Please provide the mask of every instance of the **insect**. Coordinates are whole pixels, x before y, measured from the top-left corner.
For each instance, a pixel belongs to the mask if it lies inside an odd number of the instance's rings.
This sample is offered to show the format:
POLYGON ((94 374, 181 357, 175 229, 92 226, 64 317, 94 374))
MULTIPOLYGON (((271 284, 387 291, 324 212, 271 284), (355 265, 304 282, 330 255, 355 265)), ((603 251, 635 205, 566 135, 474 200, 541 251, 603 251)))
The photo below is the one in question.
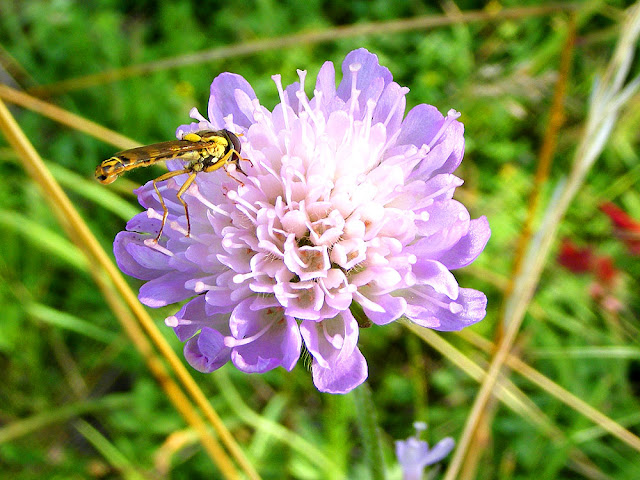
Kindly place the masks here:
POLYGON ((131 149, 119 152, 110 158, 102 162, 96 169, 95 175, 97 180, 104 184, 110 184, 125 172, 140 167, 148 166, 163 161, 176 159, 187 163, 183 169, 168 172, 153 180, 153 185, 163 209, 163 215, 161 227, 155 239, 156 243, 159 240, 166 222, 168 211, 158 187, 157 183, 182 174, 189 174, 188 178, 179 189, 176 196, 184 207, 187 223, 187 232, 186 236, 190 236, 190 220, 188 207, 182 196, 193 182, 199 172, 211 172, 222 167, 230 177, 242 184, 242 183, 229 174, 226 168, 228 164, 233 163, 238 171, 246 175, 242 170, 239 163, 243 159, 240 155, 241 146, 238 137, 227 130, 206 130, 185 134, 182 140, 174 140, 131 149))

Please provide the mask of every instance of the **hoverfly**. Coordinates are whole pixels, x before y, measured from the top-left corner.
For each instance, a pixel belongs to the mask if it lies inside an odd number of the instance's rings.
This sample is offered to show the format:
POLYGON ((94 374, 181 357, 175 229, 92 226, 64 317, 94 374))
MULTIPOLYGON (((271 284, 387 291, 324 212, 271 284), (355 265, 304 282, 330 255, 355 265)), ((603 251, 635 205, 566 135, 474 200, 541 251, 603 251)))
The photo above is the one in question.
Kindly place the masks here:
POLYGON ((176 159, 187 163, 183 169, 168 172, 153 180, 153 185, 163 209, 162 223, 155 241, 159 240, 166 222, 168 211, 158 187, 157 183, 182 174, 189 174, 188 178, 178 190, 177 197, 184 207, 187 223, 187 237, 190 233, 190 220, 188 207, 182 196, 193 182, 198 172, 211 172, 222 167, 230 177, 242 184, 241 182, 230 175, 226 169, 228 163, 233 163, 238 171, 244 174, 239 164, 240 160, 245 160, 240 155, 241 146, 238 137, 226 129, 214 131, 206 130, 186 134, 181 140, 168 141, 131 149, 116 153, 113 157, 103 161, 96 169, 95 175, 97 180, 104 184, 110 184, 125 172, 140 167, 152 165, 158 162, 176 159))

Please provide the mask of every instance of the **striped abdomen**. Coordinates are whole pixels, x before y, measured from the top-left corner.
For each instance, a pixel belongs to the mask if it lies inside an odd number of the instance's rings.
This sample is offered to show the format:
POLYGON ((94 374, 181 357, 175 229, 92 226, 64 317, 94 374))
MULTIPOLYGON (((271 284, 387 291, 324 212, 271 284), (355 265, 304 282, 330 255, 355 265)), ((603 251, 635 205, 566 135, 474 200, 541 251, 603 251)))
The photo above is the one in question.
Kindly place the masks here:
POLYGON ((132 149, 117 153, 116 155, 102 162, 96 169, 95 176, 97 180, 104 184, 112 183, 118 176, 129 170, 154 164, 158 162, 174 159, 182 160, 188 162, 200 159, 202 155, 207 153, 203 145, 188 141, 182 140, 175 140, 132 149))

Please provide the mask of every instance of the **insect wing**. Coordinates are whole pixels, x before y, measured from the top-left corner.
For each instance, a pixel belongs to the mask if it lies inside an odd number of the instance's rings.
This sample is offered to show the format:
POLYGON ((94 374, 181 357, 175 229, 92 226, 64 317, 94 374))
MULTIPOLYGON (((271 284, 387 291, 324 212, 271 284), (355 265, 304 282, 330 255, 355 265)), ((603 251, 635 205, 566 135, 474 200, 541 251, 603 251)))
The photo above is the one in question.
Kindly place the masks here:
MULTIPOLYGON (((127 170, 140 166, 144 166, 156 163, 156 162, 174 159, 180 159, 185 156, 192 157, 191 152, 197 152, 203 148, 201 144, 183 140, 174 140, 145 146, 123 151, 113 156, 121 159, 127 170)), ((191 160, 190 157, 185 160, 191 160)))

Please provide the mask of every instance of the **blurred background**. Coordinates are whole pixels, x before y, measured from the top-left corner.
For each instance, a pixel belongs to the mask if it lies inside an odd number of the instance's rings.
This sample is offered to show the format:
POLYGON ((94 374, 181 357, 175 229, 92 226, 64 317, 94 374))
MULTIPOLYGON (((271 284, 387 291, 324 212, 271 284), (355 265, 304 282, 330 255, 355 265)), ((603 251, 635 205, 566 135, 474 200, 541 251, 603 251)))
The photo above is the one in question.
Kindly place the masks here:
MULTIPOLYGON (((640 142, 640 96, 636 90, 625 98, 618 116, 601 109, 594 121, 615 120, 594 166, 586 170, 567 209, 548 238, 531 237, 559 206, 558 195, 582 159, 580 147, 593 136, 585 127, 595 82, 610 82, 605 72, 625 27, 627 0, 542 3, 530 1, 260 1, 256 2, 0 0, 0 96, 109 256, 113 237, 140 208, 130 191, 163 171, 140 169, 108 187, 97 184, 92 175, 97 163, 130 144, 82 122, 87 119, 142 144, 170 140, 193 106, 206 113, 210 82, 222 71, 238 73, 250 82, 264 106, 272 108, 279 100, 271 75, 281 73, 285 85, 297 80, 296 69, 307 69, 309 86, 323 62, 330 59, 338 67, 349 50, 366 46, 393 73, 395 82, 410 88, 408 107, 428 102, 444 113, 455 107, 465 126, 466 154, 457 174, 466 181, 456 194, 475 217, 486 215, 494 233, 485 251, 471 267, 455 272, 461 286, 483 290, 489 298, 487 318, 466 331, 418 336, 399 323, 360 331, 360 347, 369 363, 369 380, 380 423, 389 478, 402 478, 393 453, 393 440, 410 436, 415 419, 430 424, 424 438, 433 443, 448 435, 459 441, 499 343, 511 354, 491 398, 482 407, 456 479, 640 478, 640 347, 639 343, 640 211, 638 146, 640 142), (535 243, 549 241, 551 248, 528 274, 527 252, 544 251, 535 243), (33 97, 78 115, 65 121, 59 109, 43 115, 33 97), (522 293, 523 318, 514 320, 505 306, 522 293), (504 333, 520 319, 512 340, 504 333), (527 287, 517 281, 521 273, 533 283, 527 287)), ((93 274, 95 269, 60 226, 55 205, 23 167, 23 161, 2 134, 0 142, 0 477, 15 479, 56 478, 202 479, 223 478, 126 334, 93 274)), ((352 398, 319 394, 302 362, 291 373, 280 369, 261 375, 245 375, 228 366, 209 376, 189 370, 263 479, 369 478, 355 428, 352 398), (300 451, 300 438, 313 448, 300 451)), ((182 346, 162 321, 178 309, 173 306, 148 312, 180 358, 182 346)), ((637 78, 640 66, 636 57, 622 80, 637 78)), ((432 473, 442 478, 451 457, 432 473)))

